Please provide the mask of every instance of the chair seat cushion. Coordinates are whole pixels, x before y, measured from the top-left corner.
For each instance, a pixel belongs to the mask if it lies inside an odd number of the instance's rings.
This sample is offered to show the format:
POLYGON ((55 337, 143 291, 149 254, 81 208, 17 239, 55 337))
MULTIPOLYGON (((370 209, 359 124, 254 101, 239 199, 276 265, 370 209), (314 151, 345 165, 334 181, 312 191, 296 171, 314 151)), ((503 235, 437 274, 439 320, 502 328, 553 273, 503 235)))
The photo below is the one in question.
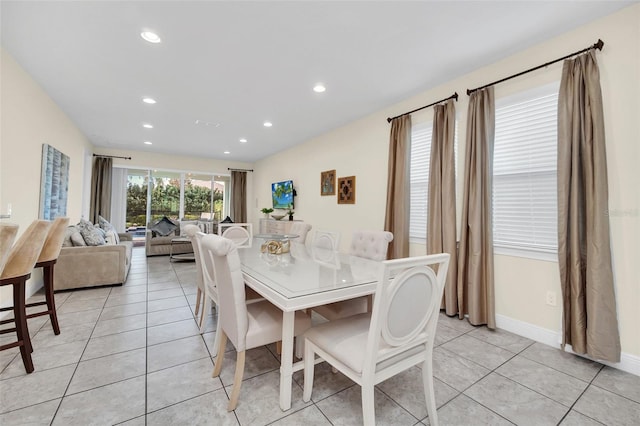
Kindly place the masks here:
MULTIPOLYGON (((271 303, 266 300, 247 304, 248 328, 246 339, 246 349, 250 349, 282 340, 282 328, 283 312, 271 303)), ((296 311, 295 316, 294 336, 300 335, 311 326, 311 321, 309 316, 305 313, 301 311, 296 311)))
POLYGON ((328 320, 334 320, 367 312, 368 304, 368 297, 366 296, 343 301, 319 306, 313 308, 314 311, 328 320))
POLYGON ((322 348, 339 361, 358 373, 361 373, 363 364, 368 335, 370 327, 371 317, 371 313, 365 313, 321 324, 306 331, 304 337, 318 346, 322 348))

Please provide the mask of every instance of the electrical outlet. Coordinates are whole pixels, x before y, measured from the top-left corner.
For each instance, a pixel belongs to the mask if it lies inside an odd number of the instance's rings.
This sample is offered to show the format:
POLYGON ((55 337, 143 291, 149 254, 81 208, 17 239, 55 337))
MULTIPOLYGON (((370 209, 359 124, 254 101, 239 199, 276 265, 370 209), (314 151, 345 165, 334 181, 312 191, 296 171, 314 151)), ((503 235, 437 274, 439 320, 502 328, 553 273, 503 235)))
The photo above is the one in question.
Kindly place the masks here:
POLYGON ((556 306, 557 304, 556 297, 556 293, 552 291, 547 291, 546 296, 546 304, 550 306, 556 306))

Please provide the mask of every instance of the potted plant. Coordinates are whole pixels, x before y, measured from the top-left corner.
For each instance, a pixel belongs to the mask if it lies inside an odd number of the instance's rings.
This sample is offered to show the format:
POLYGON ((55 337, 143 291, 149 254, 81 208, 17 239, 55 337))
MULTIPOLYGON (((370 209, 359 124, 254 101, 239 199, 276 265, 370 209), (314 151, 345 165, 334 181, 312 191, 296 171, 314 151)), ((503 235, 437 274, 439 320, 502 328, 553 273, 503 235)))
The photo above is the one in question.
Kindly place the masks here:
POLYGON ((268 207, 266 208, 262 208, 261 211, 265 216, 267 218, 270 216, 268 215, 274 211, 272 208, 268 208, 268 207))
POLYGON ((289 208, 287 212, 287 213, 289 217, 289 221, 293 221, 293 217, 295 212, 291 209, 289 208))

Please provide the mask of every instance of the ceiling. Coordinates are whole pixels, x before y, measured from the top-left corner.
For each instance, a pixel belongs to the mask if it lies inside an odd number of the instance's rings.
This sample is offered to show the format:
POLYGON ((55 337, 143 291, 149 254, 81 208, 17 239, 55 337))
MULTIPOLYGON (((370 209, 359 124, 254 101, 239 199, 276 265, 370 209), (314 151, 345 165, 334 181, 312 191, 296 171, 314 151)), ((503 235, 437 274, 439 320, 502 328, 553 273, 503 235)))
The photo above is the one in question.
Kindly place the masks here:
POLYGON ((348 1, 1 1, 0 6, 2 47, 37 81, 94 145, 107 148, 156 152, 252 162, 298 144, 426 90, 629 5, 633 1, 348 1), (154 30, 163 40, 158 44, 147 43, 139 36, 143 30, 154 30), (326 93, 315 93, 312 89, 317 82, 326 84, 326 93), (154 106, 141 102, 146 95, 158 100, 154 106), (269 129, 262 125, 267 119, 274 124, 269 129), (153 129, 142 128, 143 123, 153 124, 153 129))

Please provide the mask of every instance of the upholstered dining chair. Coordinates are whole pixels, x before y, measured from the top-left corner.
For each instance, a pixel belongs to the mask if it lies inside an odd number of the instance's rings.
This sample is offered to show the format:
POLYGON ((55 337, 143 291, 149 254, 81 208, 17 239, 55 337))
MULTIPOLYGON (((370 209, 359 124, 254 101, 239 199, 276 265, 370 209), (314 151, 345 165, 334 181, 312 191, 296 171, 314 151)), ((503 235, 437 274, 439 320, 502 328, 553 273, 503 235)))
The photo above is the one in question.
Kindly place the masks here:
POLYGON ((430 425, 438 425, 434 394, 432 361, 433 347, 441 300, 449 262, 449 254, 440 254, 385 261, 378 282, 372 311, 315 326, 305 333, 304 378, 303 400, 308 403, 312 394, 315 359, 315 353, 362 387, 363 425, 375 425, 374 392, 375 385, 415 365, 421 365, 426 404, 430 425))
POLYGON ((302 222, 295 222, 291 227, 288 234, 298 235, 298 237, 294 240, 296 243, 305 244, 308 232, 311 230, 312 226, 309 224, 302 222))
POLYGON ((0 224, 0 274, 1 274, 11 249, 13 243, 17 234, 18 229, 18 225, 8 224, 0 224))
POLYGON ((222 236, 231 240, 235 243, 238 248, 251 247, 253 239, 253 225, 250 223, 218 223, 218 235, 222 236))
MULTIPOLYGON (((386 231, 362 231, 358 230, 353 232, 349 251, 352 256, 379 261, 385 260, 387 255, 388 245, 393 239, 393 233, 386 231)), ((371 303, 371 296, 365 296, 315 307, 312 309, 320 315, 329 320, 333 320, 370 311, 371 303)))
POLYGON ((0 324, 14 323, 16 327, 0 330, 0 334, 16 332, 17 338, 15 342, 0 345, 0 351, 19 346, 23 363, 27 373, 33 372, 34 368, 31 356, 32 348, 27 323, 25 300, 25 283, 29 278, 42 249, 51 223, 43 220, 36 220, 30 225, 13 246, 0 276, 0 286, 11 285, 13 292, 13 307, 0 308, 0 312, 13 310, 14 318, 0 321, 0 324))
POLYGON ((196 239, 196 235, 201 232, 198 226, 189 224, 184 226, 184 232, 190 240, 191 242, 194 253, 194 257, 196 265, 196 282, 197 290, 195 311, 194 313, 197 318, 199 314, 198 324, 200 329, 200 333, 202 334, 204 330, 205 303, 206 299, 205 292, 206 292, 204 275, 205 276, 206 272, 204 269, 203 260, 200 254, 200 247, 199 240, 196 239))
POLYGON ((35 265, 36 268, 43 267, 43 278, 45 294, 45 301, 37 302, 26 304, 26 308, 46 305, 47 309, 40 312, 34 313, 27 315, 28 319, 49 314, 51 324, 55 335, 59 335, 60 333, 56 310, 54 294, 54 268, 61 250, 67 226, 69 222, 69 218, 65 217, 59 217, 54 220, 49 230, 41 252, 35 265))
MULTIPOLYGON (((237 406, 243 376, 246 350, 276 342, 282 340, 282 330, 283 312, 266 300, 248 304, 245 300, 245 285, 241 269, 240 259, 235 245, 231 240, 215 235, 207 235, 202 238, 202 243, 205 255, 213 260, 215 277, 218 289, 219 301, 220 344, 218 348, 213 377, 217 377, 221 371, 227 339, 231 340, 237 352, 237 357, 232 391, 227 409, 232 412, 237 406)), ((311 324, 310 318, 305 313, 298 311, 295 315, 294 336, 300 336, 311 324)))

